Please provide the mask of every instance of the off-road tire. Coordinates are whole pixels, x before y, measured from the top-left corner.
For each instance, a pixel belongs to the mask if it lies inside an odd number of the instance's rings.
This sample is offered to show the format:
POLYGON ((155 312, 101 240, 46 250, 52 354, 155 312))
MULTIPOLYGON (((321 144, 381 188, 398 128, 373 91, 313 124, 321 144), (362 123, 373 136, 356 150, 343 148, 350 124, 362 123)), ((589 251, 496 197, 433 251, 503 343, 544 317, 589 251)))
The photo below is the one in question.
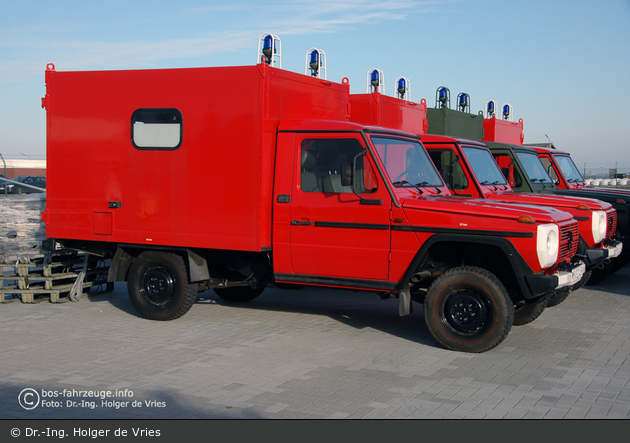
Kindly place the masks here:
POLYGON ((551 307, 556 306, 566 300, 572 291, 570 287, 567 287, 556 290, 547 300, 546 307, 551 307))
POLYGON ((213 288, 214 292, 221 298, 226 301, 233 303, 241 303, 248 302, 254 299, 260 295, 265 289, 265 285, 257 288, 253 288, 245 286, 239 286, 224 288, 213 288))
POLYGON ((582 288, 588 281, 591 276, 592 272, 592 269, 586 270, 582 278, 575 284, 571 287, 571 291, 575 291, 582 288))
POLYGON ((445 348, 457 351, 478 353, 492 349, 501 343, 509 333, 514 320, 514 305, 502 283, 490 272, 482 268, 466 266, 451 269, 436 279, 428 289, 424 304, 425 321, 432 335, 445 348))
POLYGON ((513 326, 521 326, 530 323, 538 318, 542 313, 545 309, 547 305, 547 300, 543 298, 543 300, 532 303, 528 303, 524 302, 516 304, 514 307, 514 317, 513 326))
POLYGON ((130 299, 132 304, 141 316, 148 319, 164 321, 176 319, 182 316, 192 307, 197 295, 198 284, 189 283, 185 264, 183 258, 173 253, 158 251, 145 251, 136 258, 130 267, 127 286, 130 299))
POLYGON ((592 268, 591 276, 586 283, 586 285, 591 286, 601 283, 604 279, 610 275, 612 267, 612 262, 608 262, 610 263, 603 264, 603 267, 595 266, 597 267, 592 268))

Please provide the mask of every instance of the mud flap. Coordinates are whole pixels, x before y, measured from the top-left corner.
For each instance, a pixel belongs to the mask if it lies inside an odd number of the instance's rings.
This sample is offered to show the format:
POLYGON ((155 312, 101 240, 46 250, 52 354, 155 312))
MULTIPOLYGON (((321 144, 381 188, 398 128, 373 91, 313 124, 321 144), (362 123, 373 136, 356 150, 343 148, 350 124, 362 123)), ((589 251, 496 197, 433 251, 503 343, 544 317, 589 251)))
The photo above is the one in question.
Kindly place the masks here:
POLYGON ((411 302, 411 296, 409 288, 404 288, 406 289, 401 290, 399 294, 399 315, 404 316, 408 315, 412 313, 413 309, 411 302))

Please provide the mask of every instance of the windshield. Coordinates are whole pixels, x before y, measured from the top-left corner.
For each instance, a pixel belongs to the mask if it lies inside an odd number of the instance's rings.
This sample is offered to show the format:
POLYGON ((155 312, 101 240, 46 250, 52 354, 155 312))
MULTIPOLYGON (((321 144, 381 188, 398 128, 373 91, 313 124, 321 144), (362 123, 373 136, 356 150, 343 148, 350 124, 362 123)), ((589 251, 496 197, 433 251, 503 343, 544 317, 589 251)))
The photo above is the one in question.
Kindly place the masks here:
POLYGON ((562 155, 555 155, 554 157, 567 181, 570 182, 580 182, 584 181, 579 171, 572 160, 571 157, 562 155))
POLYGON ((517 152, 517 156, 523 165, 528 176, 532 183, 552 183, 552 181, 541 162, 537 155, 529 153, 523 152, 517 152))
POLYGON ((468 146, 464 146, 463 151, 478 181, 482 185, 508 185, 496 162, 488 150, 468 146))
POLYGON ((379 136, 372 136, 371 140, 382 163, 393 185, 399 187, 405 187, 409 186, 420 187, 443 187, 444 184, 434 165, 420 142, 379 136))

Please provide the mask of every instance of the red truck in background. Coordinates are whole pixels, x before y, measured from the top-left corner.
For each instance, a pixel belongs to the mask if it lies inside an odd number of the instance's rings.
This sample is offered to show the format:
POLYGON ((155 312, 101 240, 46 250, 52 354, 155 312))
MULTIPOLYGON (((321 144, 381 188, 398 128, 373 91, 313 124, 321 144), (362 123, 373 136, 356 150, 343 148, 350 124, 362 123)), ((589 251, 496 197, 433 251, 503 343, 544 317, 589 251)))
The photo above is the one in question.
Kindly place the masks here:
POLYGON ((143 318, 171 321, 189 311, 198 292, 212 289, 227 302, 243 302, 256 298, 270 282, 345 288, 375 292, 384 298, 398 297, 400 315, 410 314, 413 300, 423 302, 425 322, 435 339, 447 349, 479 353, 499 345, 511 330, 515 304, 544 298, 552 291, 575 284, 584 273, 584 265, 570 262, 577 249, 578 225, 569 213, 548 208, 452 197, 416 134, 349 122, 350 100, 348 80, 340 84, 278 69, 262 62, 254 66, 113 71, 60 72, 50 63, 46 71, 46 91, 48 182, 46 209, 42 214, 47 236, 60 246, 111 259, 107 281, 126 281, 131 302, 143 318))
POLYGON ((548 307, 556 305, 569 296, 569 289, 576 290, 586 284, 594 268, 606 260, 619 256, 622 250, 622 243, 613 238, 616 232, 616 212, 612 205, 600 200, 576 197, 520 192, 514 192, 498 166, 487 146, 483 143, 468 140, 436 135, 424 135, 420 138, 428 151, 434 163, 441 172, 450 190, 458 195, 469 195, 497 201, 526 204, 535 204, 552 207, 571 213, 579 224, 580 240, 578 248, 579 257, 586 263, 587 271, 582 280, 571 288, 560 289, 547 303, 548 307))
MULTIPOLYGON (((608 273, 611 261, 617 260, 622 253, 622 245, 618 240, 616 208, 592 195, 572 194, 573 200, 558 196, 542 197, 542 194, 551 194, 553 185, 536 158, 522 163, 521 158, 532 158, 520 144, 524 140, 522 119, 517 123, 512 121, 512 106, 506 103, 501 110, 501 119, 497 115, 497 105, 493 100, 486 102, 486 117, 481 120, 482 113, 472 115, 469 111, 469 97, 464 92, 458 95, 459 110, 449 109, 450 91, 443 86, 436 91, 436 103, 434 111, 428 114, 429 133, 455 137, 442 142, 457 146, 456 138, 470 144, 484 140, 486 148, 490 148, 496 161, 506 175, 506 179, 496 175, 496 167, 489 162, 489 157, 485 151, 469 151, 477 154, 478 171, 496 178, 492 180, 479 180, 476 186, 465 175, 465 170, 460 171, 460 179, 467 182, 466 193, 476 196, 518 202, 536 202, 542 205, 547 205, 571 212, 580 223, 580 252, 587 264, 588 272, 578 287, 585 283, 595 284, 603 280, 608 273), (483 182, 490 186, 479 187, 483 182), (498 185, 505 187, 499 191, 498 185)), ((568 297, 568 289, 557 293, 547 302, 550 307, 568 297)), ((448 166, 435 156, 439 168, 448 166)), ((461 148, 455 155, 467 157, 461 148)), ((453 156, 451 166, 458 165, 453 156)), ((433 142, 437 145, 441 142, 434 138, 433 142)))
POLYGON ((617 212, 617 236, 624 244, 624 248, 620 257, 605 267, 611 272, 615 272, 630 261, 630 211, 629 207, 630 201, 630 190, 619 188, 593 187, 587 186, 585 181, 568 152, 556 149, 553 144, 527 144, 527 147, 534 149, 543 165, 546 169, 555 184, 553 194, 576 196, 598 199, 610 203, 617 212))

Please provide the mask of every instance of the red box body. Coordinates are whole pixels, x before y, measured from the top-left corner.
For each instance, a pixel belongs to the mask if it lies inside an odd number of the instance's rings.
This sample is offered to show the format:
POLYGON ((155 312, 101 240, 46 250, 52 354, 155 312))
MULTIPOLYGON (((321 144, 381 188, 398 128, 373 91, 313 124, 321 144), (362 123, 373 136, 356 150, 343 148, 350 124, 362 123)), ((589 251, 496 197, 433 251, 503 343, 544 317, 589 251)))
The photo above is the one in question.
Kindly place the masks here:
POLYGON ((48 175, 46 210, 43 215, 47 237, 137 244, 258 251, 271 247, 272 197, 277 129, 280 119, 297 118, 347 120, 350 85, 329 82, 259 64, 255 66, 178 69, 74 72, 58 72, 49 66, 46 75, 47 93, 42 102, 47 111, 47 143, 48 175), (177 109, 181 114, 181 142, 176 149, 138 149, 132 142, 132 114, 139 109, 177 109))
POLYGON ((383 95, 379 93, 373 93, 369 94, 354 94, 350 95, 351 110, 351 121, 362 124, 394 128, 404 131, 419 134, 425 134, 428 127, 426 99, 422 99, 420 103, 416 103, 396 98, 383 95))
POLYGON ((493 118, 488 119, 484 119, 483 125, 484 133, 483 141, 490 142, 496 142, 512 144, 522 145, 524 140, 523 127, 523 120, 521 119, 517 122, 510 121, 493 118))

